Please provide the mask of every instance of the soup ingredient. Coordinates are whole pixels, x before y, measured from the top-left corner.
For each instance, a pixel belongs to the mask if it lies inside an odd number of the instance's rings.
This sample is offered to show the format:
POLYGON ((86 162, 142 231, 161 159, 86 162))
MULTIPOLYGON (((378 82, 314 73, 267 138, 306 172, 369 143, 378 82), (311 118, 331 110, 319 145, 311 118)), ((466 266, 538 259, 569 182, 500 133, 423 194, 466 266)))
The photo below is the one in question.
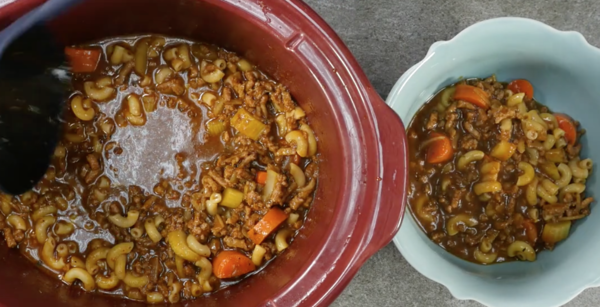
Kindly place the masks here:
POLYGON ((72 72, 77 73, 86 73, 93 72, 96 70, 101 54, 101 50, 97 48, 83 48, 65 47, 65 53, 69 60, 72 72))
POLYGON ((256 267, 250 258, 239 252, 227 250, 228 251, 223 251, 216 256, 213 262, 213 272, 216 277, 221 278, 231 278, 240 276, 248 273, 254 271, 256 267))
POLYGON ((267 177, 267 172, 265 171, 261 171, 257 172, 257 183, 264 185, 266 183, 267 177))
POLYGON ((567 238, 570 230, 571 221, 560 221, 562 222, 550 223, 545 225, 542 235, 542 240, 547 243, 554 244, 567 238))
POLYGON ((508 84, 508 89, 512 91, 514 93, 524 93, 526 97, 530 98, 528 99, 533 99, 534 90, 533 87, 529 81, 524 79, 516 79, 518 80, 514 80, 508 84))
POLYGON ((565 133, 565 138, 569 144, 574 145, 576 141, 577 134, 575 126, 572 119, 568 116, 564 114, 560 114, 558 113, 554 115, 558 123, 560 129, 562 129, 565 133))
POLYGON ((450 139, 446 135, 439 133, 435 132, 430 135, 429 143, 427 144, 428 148, 427 153, 427 162, 433 164, 446 162, 452 158, 454 151, 450 139))
POLYGON ((248 232, 248 236, 255 244, 259 244, 281 224, 285 221, 288 217, 282 210, 276 207, 272 207, 262 219, 248 232))
POLYGON ((465 84, 457 84, 456 87, 453 98, 456 100, 462 100, 473 104, 479 107, 486 109, 489 107, 489 97, 487 93, 483 90, 474 86, 469 85, 465 84))

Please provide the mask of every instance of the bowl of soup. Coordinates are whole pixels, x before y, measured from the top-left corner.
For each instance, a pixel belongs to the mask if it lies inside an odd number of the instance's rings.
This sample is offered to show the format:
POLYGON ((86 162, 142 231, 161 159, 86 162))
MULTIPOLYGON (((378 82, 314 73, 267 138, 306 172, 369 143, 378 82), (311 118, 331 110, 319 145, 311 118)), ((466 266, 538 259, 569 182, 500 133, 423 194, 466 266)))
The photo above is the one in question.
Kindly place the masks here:
MULTIPOLYGON (((20 195, 1 194, 4 269, 0 276, 5 288, 19 283, 19 289, 0 297, 2 305, 131 305, 173 303, 208 306, 325 305, 333 301, 367 258, 389 242, 399 227, 405 204, 406 146, 402 121, 378 96, 350 54, 330 28, 303 3, 268 1, 94 1, 74 1, 72 7, 47 19, 45 25, 64 47, 69 63, 55 69, 70 76, 69 99, 65 103, 61 138, 45 176, 32 190, 20 195)), ((5 26, 41 1, 20 1, 0 11, 5 26)), ((40 9, 53 9, 66 2, 47 1, 40 9)))
POLYGON ((408 125, 407 132, 410 159, 408 200, 410 211, 394 242, 410 264, 427 277, 446 286, 456 298, 473 299, 489 306, 560 306, 585 289, 597 285, 600 271, 588 265, 600 247, 594 240, 599 216, 594 213, 595 205, 597 146, 592 140, 596 125, 594 110, 600 108, 595 99, 596 88, 590 81, 596 74, 595 63, 600 54, 596 48, 589 45, 579 33, 559 31, 537 21, 518 18, 499 18, 478 23, 466 29, 450 41, 434 43, 423 61, 408 70, 399 80, 387 101, 408 125))

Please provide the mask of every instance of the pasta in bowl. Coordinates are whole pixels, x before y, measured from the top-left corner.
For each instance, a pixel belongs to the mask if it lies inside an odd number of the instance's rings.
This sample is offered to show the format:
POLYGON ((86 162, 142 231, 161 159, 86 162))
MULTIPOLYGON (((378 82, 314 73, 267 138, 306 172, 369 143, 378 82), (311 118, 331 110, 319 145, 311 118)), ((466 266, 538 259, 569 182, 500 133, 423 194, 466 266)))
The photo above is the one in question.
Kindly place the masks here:
POLYGON ((579 123, 564 114, 550 112, 548 108, 535 101, 533 87, 529 81, 520 79, 507 83, 498 82, 493 76, 483 80, 477 79, 465 80, 444 89, 418 111, 408 129, 410 156, 410 179, 409 204, 414 217, 433 242, 457 256, 476 263, 489 264, 515 260, 535 261, 537 252, 546 249, 553 250, 557 242, 567 239, 572 223, 589 215, 593 197, 585 197, 585 184, 593 165, 591 159, 580 159, 581 144, 578 140, 586 130, 578 129, 579 123))
MULTIPOLYGON (((524 78, 532 85, 535 100, 540 102, 553 112, 568 114, 572 119, 580 122, 580 127, 588 131, 577 140, 581 145, 580 160, 590 159, 597 162, 600 157, 600 143, 594 141, 594 132, 600 128, 597 116, 600 111, 600 105, 597 101, 600 91, 594 81, 600 68, 600 50, 589 45, 579 33, 559 31, 537 21, 520 18, 499 18, 478 23, 467 28, 450 41, 434 43, 423 60, 408 70, 398 81, 386 101, 405 121, 410 121, 423 105, 443 89, 467 77, 485 77, 494 72, 497 81, 508 82, 524 78)), ((590 205, 591 214, 572 223, 567 240, 558 241, 553 251, 536 253, 535 261, 511 261, 499 264, 485 265, 458 257, 441 248, 426 235, 416 219, 408 214, 394 242, 406 260, 423 275, 447 287, 456 298, 475 300, 492 307, 535 306, 543 307, 563 305, 587 288, 599 285, 600 269, 587 264, 596 260, 600 247, 595 235, 600 231, 600 216, 595 211, 596 205, 593 201, 590 205)), ((583 196, 597 198, 596 192, 600 187, 596 171, 588 172, 583 196)), ((482 164, 479 153, 467 155, 460 165, 482 164)), ((461 235, 461 223, 472 230, 470 215, 459 223, 458 232, 454 237, 461 235)), ((518 163, 512 179, 516 182, 526 172, 518 169, 518 163)), ((495 142, 488 148, 480 149, 485 156, 491 154, 495 142)), ((475 252, 475 247, 464 250, 464 255, 475 252)), ((521 121, 514 121, 513 126, 522 129, 521 121)), ((524 218, 529 218, 528 212, 522 212, 524 218)), ((495 128, 500 130, 500 123, 494 123, 495 128)), ((526 228, 521 228, 523 236, 526 228)), ((545 189, 553 187, 547 184, 545 189)))

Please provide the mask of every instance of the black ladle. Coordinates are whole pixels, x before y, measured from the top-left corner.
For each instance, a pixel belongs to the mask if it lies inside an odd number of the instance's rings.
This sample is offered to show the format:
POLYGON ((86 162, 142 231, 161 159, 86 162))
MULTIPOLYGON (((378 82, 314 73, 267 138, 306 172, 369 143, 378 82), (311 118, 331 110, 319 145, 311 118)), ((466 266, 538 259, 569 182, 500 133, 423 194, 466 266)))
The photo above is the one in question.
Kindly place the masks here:
POLYGON ((56 41, 46 25, 46 21, 78 1, 50 0, 16 21, 0 33, 0 191, 11 194, 20 194, 29 190, 43 177, 50 163, 53 152, 59 139, 62 125, 61 119, 70 86, 70 79, 63 46, 56 41))

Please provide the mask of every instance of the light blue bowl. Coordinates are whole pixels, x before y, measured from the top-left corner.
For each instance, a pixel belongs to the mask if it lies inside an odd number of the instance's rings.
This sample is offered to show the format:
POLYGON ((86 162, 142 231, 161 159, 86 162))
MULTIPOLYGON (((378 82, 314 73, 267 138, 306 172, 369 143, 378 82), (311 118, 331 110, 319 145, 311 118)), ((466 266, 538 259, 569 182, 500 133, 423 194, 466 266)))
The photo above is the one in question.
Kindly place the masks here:
MULTIPOLYGON (((386 101, 399 115, 405 123, 409 123, 420 107, 442 88, 457 81, 461 77, 486 77, 495 73, 500 81, 523 78, 532 82, 535 92, 535 98, 556 112, 567 113, 580 122, 588 132, 583 138, 582 156, 600 162, 600 142, 595 140, 600 139, 600 50, 588 44, 582 35, 576 32, 562 32, 537 21, 519 18, 499 18, 478 23, 466 29, 451 40, 433 44, 423 60, 411 68, 399 79, 386 101)), ((600 286, 600 209, 592 204, 591 216, 575 224, 568 239, 557 246, 555 250, 541 252, 534 263, 516 262, 487 266, 470 263, 453 256, 430 241, 417 225, 409 212, 393 241, 407 261, 423 275, 447 287, 456 298, 475 300, 492 307, 516 306, 539 307, 559 306, 574 298, 586 288, 600 286)), ((586 194, 593 197, 600 187, 597 179, 598 173, 595 169, 588 180, 586 194)))

